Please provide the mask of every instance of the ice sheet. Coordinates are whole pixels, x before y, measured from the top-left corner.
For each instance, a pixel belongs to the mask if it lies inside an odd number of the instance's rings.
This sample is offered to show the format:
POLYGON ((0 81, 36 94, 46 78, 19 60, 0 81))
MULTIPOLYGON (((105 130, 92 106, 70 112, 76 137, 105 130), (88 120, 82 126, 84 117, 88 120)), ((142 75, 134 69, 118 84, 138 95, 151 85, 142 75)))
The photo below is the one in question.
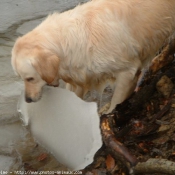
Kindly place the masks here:
POLYGON ((25 124, 29 124, 32 133, 37 140, 48 150, 56 157, 58 161, 62 163, 72 170, 77 170, 82 169, 88 165, 93 161, 93 157, 97 150, 101 147, 102 143, 101 138, 99 118, 97 111, 97 107, 96 103, 91 102, 84 102, 73 93, 67 90, 59 88, 47 87, 44 91, 41 100, 36 103, 31 103, 29 104, 24 101, 24 93, 22 93, 19 104, 18 111, 22 114, 22 118, 25 124))

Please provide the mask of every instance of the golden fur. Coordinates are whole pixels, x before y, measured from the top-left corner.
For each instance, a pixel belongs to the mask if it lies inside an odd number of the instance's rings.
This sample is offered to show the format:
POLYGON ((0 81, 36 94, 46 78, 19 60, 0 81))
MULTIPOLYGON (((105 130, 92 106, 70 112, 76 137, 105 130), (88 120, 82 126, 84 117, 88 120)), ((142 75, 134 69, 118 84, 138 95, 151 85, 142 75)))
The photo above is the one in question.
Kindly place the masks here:
POLYGON ((29 102, 38 100, 41 96, 42 87, 46 84, 53 85, 57 85, 59 78, 70 84, 72 89, 81 97, 89 90, 96 89, 102 93, 107 84, 112 84, 114 92, 108 112, 112 111, 116 105, 120 103, 128 97, 133 91, 136 85, 138 78, 138 73, 144 67, 149 64, 155 54, 161 47, 165 41, 174 33, 175 23, 175 0, 94 0, 66 12, 60 14, 56 13, 48 16, 46 20, 30 32, 17 40, 12 51, 12 65, 15 71, 21 76, 25 83, 26 99, 29 102))

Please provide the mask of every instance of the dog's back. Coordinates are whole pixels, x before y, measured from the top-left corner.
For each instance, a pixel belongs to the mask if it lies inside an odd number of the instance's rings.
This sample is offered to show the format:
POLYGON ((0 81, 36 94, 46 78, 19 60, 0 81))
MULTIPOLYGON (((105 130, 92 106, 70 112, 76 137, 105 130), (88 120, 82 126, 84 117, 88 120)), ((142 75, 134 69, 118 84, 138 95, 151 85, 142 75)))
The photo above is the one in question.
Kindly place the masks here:
POLYGON ((175 0, 99 0, 95 0, 79 6, 74 9, 59 15, 51 16, 44 23, 51 28, 53 24, 58 29, 58 35, 60 35, 59 41, 63 49, 64 54, 69 58, 65 61, 71 62, 71 67, 85 67, 97 74, 109 70, 108 74, 112 74, 116 71, 125 67, 129 67, 133 65, 141 67, 146 65, 152 59, 155 54, 161 47, 164 42, 173 34, 175 26, 175 0), (113 63, 118 61, 117 65, 113 63))
POLYGON ((85 24, 87 21, 86 30, 90 31, 90 43, 88 43, 89 49, 89 54, 87 58, 93 60, 88 61, 90 69, 93 73, 89 79, 92 80, 87 84, 91 84, 92 88, 96 87, 102 91, 106 85, 106 80, 114 80, 114 88, 115 90, 112 101, 112 106, 108 112, 110 112, 115 106, 117 104, 123 101, 133 90, 137 81, 138 72, 150 63, 156 53, 162 46, 165 41, 174 34, 175 28, 175 0, 112 0, 108 1, 104 0, 96 0, 89 11, 83 11, 85 24), (131 90, 125 91, 125 89, 129 89, 130 86, 131 90))

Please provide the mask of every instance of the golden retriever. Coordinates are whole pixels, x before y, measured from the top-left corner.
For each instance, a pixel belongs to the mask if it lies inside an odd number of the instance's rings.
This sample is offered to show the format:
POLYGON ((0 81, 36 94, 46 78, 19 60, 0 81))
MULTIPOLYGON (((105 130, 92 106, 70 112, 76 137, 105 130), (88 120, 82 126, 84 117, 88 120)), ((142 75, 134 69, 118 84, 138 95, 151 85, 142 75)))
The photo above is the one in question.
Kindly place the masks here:
POLYGON ((49 16, 38 26, 30 32, 17 40, 12 51, 12 66, 16 73, 21 76, 25 83, 26 102, 34 102, 40 99, 43 86, 47 84, 53 86, 57 86, 60 78, 70 84, 72 88, 80 98, 89 90, 96 89, 102 92, 107 84, 112 84, 114 90, 113 95, 108 113, 114 109, 116 105, 124 101, 133 91, 137 83, 139 72, 150 63, 155 54, 169 37, 173 35, 175 26, 175 0, 94 0, 78 6, 71 10, 61 13, 55 13, 49 16))

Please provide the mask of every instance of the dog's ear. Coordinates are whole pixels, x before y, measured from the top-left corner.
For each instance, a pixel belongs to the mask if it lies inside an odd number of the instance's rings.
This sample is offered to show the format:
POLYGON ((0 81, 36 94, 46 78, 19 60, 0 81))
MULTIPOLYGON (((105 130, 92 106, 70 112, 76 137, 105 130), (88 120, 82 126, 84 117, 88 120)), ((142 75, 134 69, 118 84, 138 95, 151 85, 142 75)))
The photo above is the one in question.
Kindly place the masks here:
POLYGON ((59 59, 57 56, 52 54, 52 55, 46 53, 42 53, 37 56, 37 58, 31 60, 31 62, 33 66, 39 74, 43 80, 47 82, 49 84, 50 84, 55 80, 53 79, 58 78, 59 59))

